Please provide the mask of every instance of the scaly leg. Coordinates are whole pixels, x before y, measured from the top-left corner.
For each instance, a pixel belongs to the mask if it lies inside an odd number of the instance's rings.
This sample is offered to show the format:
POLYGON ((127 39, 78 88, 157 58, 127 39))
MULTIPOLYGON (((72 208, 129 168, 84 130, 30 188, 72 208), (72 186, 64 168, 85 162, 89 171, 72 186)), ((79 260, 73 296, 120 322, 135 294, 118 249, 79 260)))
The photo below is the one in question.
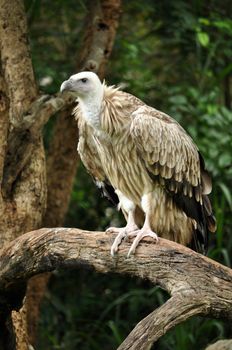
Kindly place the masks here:
POLYGON ((138 230, 138 227, 135 222, 134 215, 134 209, 128 212, 127 224, 126 226, 122 228, 118 228, 112 227, 107 229, 106 232, 109 233, 118 233, 118 234, 115 239, 113 244, 111 247, 111 254, 113 257, 118 250, 119 246, 124 238, 130 233, 138 230))
POLYGON ((158 241, 158 235, 154 232, 152 231, 150 223, 150 217, 149 213, 146 213, 145 215, 145 219, 143 227, 139 230, 132 232, 127 236, 131 237, 136 236, 131 246, 127 256, 129 258, 131 254, 134 254, 137 247, 140 241, 145 237, 150 237, 154 238, 157 243, 158 241))

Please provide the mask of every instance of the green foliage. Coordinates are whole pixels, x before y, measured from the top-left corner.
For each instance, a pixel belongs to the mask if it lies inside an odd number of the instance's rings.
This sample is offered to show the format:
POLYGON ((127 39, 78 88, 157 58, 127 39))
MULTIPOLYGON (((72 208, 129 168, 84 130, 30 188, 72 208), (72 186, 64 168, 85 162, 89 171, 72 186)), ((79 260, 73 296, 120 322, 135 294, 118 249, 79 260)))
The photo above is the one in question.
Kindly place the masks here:
MULTIPOLYGON (((124 1, 123 13, 116 39, 113 54, 108 66, 107 81, 112 84, 121 84, 123 89, 133 93, 151 105, 173 116, 186 128, 198 146, 213 177, 213 193, 211 198, 218 224, 217 235, 212 235, 209 252, 209 256, 231 267, 232 238, 231 233, 232 190, 231 186, 232 170, 232 115, 231 108, 232 38, 231 1, 220 2, 215 0, 203 1, 196 0, 189 2, 183 0, 141 1, 124 1)), ((115 349, 138 321, 167 299, 167 295, 160 290, 151 286, 146 282, 111 275, 101 276, 91 271, 61 271, 54 274, 50 284, 50 290, 42 308, 42 315, 38 348, 45 349, 81 349, 115 349)), ((89 6, 87 2, 72 0, 47 2, 42 0, 26 1, 30 27, 30 36, 35 72, 43 92, 53 93, 57 91, 61 82, 74 71, 76 54, 80 46, 83 19, 89 6)), ((66 222, 66 226, 74 226, 90 229, 103 229, 110 225, 117 225, 124 220, 107 201, 102 199, 83 167, 79 167, 66 222)), ((229 326, 217 320, 207 320, 196 317, 170 331, 157 345, 159 350, 173 349, 178 350, 204 349, 207 344, 218 339, 231 336, 229 326)), ((45 129, 45 143, 47 144, 52 133, 53 121, 45 129)))
POLYGON ((216 342, 218 338, 226 338, 227 334, 229 335, 230 330, 229 328, 226 330, 222 323, 214 320, 207 320, 207 323, 204 318, 197 317, 187 321, 182 324, 177 326, 166 335, 162 340, 161 349, 168 350, 176 349, 181 350, 196 350, 196 341, 199 346, 198 340, 201 339, 200 345, 199 349, 205 349, 209 343, 209 339, 211 343, 216 342))
POLYGON ((130 330, 139 320, 156 307, 162 304, 167 298, 159 288, 153 286, 146 282, 126 277, 119 277, 116 275, 99 275, 90 270, 71 270, 67 271, 61 271, 52 277, 50 292, 48 293, 43 307, 47 311, 41 321, 40 327, 42 327, 43 331, 39 340, 39 348, 46 350, 50 349, 69 350, 81 349, 86 350, 110 349, 115 348, 120 344, 130 330), (65 280, 65 289, 59 280, 65 280))

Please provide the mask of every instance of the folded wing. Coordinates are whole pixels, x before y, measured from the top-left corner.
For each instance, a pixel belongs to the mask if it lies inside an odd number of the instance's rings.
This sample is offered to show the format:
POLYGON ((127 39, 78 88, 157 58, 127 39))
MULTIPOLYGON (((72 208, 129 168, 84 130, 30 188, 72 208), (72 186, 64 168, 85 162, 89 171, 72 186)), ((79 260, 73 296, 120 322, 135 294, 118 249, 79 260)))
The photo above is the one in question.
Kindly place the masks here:
POLYGON ((177 206, 183 210, 187 216, 192 218, 197 222, 197 227, 194 233, 192 244, 192 248, 202 251, 206 250, 208 239, 208 230, 214 232, 216 228, 215 220, 213 216, 210 202, 207 196, 211 191, 212 187, 210 178, 204 167, 203 160, 191 138, 177 122, 166 114, 145 105, 138 108, 132 115, 131 134, 138 150, 139 156, 143 159, 150 177, 166 189, 168 196, 172 197, 177 206))

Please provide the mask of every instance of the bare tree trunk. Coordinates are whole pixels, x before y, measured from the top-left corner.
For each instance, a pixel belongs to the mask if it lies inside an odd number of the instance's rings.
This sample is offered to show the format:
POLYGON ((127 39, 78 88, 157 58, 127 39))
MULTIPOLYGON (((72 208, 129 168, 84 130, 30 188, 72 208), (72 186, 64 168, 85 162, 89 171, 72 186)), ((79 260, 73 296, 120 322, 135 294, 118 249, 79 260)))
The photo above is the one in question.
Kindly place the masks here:
MULTIPOLYGON (((2 186, 3 174, 4 164, 7 146, 8 131, 9 125, 9 100, 6 93, 7 89, 5 81, 3 75, 2 76, 1 65, 0 67, 0 138, 1 142, 0 147, 0 183, 2 186)), ((2 194, 2 192, 0 192, 0 212, 3 213, 4 209, 4 204, 2 194)), ((3 242, 3 238, 1 236, 0 238, 0 242, 3 242)))
MULTIPOLYGON (((3 112, 5 120, 4 125, 5 136, 3 134, 4 143, 1 147, 1 154, 7 153, 4 158, 3 179, 9 167, 15 151, 14 147, 14 137, 20 135, 25 136, 20 126, 23 122, 23 116, 35 98, 37 93, 27 40, 27 30, 23 2, 16 0, 13 7, 8 0, 0 0, 0 44, 2 64, 2 70, 5 82, 6 90, 2 92, 2 96, 8 93, 9 101, 9 114, 6 106, 3 112)), ((25 167, 19 171, 15 168, 15 174, 11 188, 6 191, 3 184, 2 189, 4 195, 3 202, 3 210, 1 217, 1 229, 0 236, 1 242, 8 241, 29 230, 38 227, 41 223, 42 216, 45 210, 46 197, 45 174, 45 158, 40 134, 34 147, 33 152, 25 167)), ((22 139, 22 144, 28 140, 22 139)))
MULTIPOLYGON (((31 104, 37 97, 37 89, 32 66, 27 38, 27 28, 23 1, 15 0, 13 7, 11 2, 7 0, 0 0, 0 42, 1 62, 2 68, 0 81, 1 121, 0 133, 2 142, 0 146, 1 199, 0 206, 0 241, 2 245, 29 230, 40 227, 46 203, 46 189, 45 156, 40 133, 38 134, 37 139, 26 162, 20 167, 15 167, 12 172, 8 172, 17 150, 15 140, 20 139, 23 146, 27 140, 26 133, 21 126, 24 125, 24 114, 29 108, 31 104)), ((13 312, 12 318, 16 335, 17 349, 28 349, 27 337, 25 327, 25 309, 20 312, 13 312)), ((8 316, 5 325, 7 330, 10 320, 8 316)))
POLYGON ((13 309, 20 305, 23 295, 20 291, 22 283, 33 275, 60 268, 92 266, 97 271, 103 273, 115 272, 147 279, 166 290, 171 296, 167 302, 140 321, 134 329, 119 347, 118 350, 149 350, 153 344, 170 329, 192 316, 197 315, 214 318, 224 318, 228 322, 232 322, 232 270, 188 248, 168 240, 162 239, 156 244, 150 239, 146 239, 138 248, 135 255, 128 259, 127 254, 130 246, 128 241, 121 245, 117 256, 113 259, 110 254, 110 247, 113 237, 101 232, 92 232, 68 228, 54 228, 52 229, 43 229, 25 234, 7 246, 0 253, 0 292, 8 306, 13 309), (12 305, 12 293, 19 296, 12 305))

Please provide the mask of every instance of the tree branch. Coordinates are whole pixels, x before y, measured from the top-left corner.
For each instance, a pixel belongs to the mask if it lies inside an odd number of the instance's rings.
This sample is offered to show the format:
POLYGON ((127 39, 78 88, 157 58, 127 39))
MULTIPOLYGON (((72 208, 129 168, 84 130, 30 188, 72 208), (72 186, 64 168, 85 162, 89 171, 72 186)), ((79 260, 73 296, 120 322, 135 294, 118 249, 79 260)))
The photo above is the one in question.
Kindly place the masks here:
POLYGON ((92 232, 68 228, 54 228, 52 229, 42 229, 25 234, 9 244, 0 253, 0 291, 3 302, 2 309, 7 305, 8 309, 19 309, 22 299, 26 281, 32 276, 59 268, 90 266, 102 273, 113 272, 135 276, 145 279, 149 279, 152 283, 157 284, 170 293, 172 297, 163 305, 140 322, 121 345, 119 350, 134 349, 150 349, 153 342, 157 340, 171 328, 177 324, 196 314, 211 317, 232 319, 232 270, 212 260, 176 243, 161 238, 156 246, 153 241, 146 239, 138 248, 135 256, 128 259, 126 257, 130 244, 124 241, 116 258, 110 256, 110 246, 112 242, 112 237, 105 233, 99 232, 92 232))
POLYGON ((224 340, 220 340, 215 343, 208 346, 207 347, 205 350, 231 350, 232 348, 232 341, 231 339, 228 339, 224 340))
POLYGON ((33 102, 29 111, 25 114, 21 124, 15 127, 9 135, 8 144, 8 149, 5 161, 4 169, 3 184, 2 186, 5 196, 10 193, 13 184, 29 160, 35 145, 41 136, 42 129, 49 119, 55 114, 65 108, 72 106, 74 106, 75 98, 72 94, 58 94, 54 96, 44 95, 33 102))
POLYGON ((185 296, 181 293, 177 293, 172 297, 163 305, 154 311, 136 325, 136 326, 125 340, 119 347, 118 350, 132 350, 136 349, 145 350, 149 350, 155 341, 156 341, 162 336, 170 329, 194 315, 200 315, 207 314, 207 304, 205 301, 195 297, 195 293, 189 292, 189 296, 185 296))

